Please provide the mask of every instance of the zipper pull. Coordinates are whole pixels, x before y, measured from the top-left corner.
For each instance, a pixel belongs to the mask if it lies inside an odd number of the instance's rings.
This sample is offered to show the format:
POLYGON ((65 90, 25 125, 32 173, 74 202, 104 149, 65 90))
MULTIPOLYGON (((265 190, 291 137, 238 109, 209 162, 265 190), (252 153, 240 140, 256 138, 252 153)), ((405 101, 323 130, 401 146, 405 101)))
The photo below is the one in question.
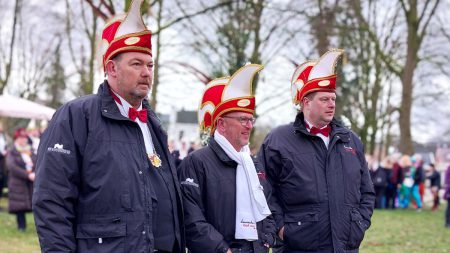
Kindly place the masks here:
POLYGON ((101 244, 102 244, 103 240, 102 242, 102 238, 98 238, 98 243, 101 244))

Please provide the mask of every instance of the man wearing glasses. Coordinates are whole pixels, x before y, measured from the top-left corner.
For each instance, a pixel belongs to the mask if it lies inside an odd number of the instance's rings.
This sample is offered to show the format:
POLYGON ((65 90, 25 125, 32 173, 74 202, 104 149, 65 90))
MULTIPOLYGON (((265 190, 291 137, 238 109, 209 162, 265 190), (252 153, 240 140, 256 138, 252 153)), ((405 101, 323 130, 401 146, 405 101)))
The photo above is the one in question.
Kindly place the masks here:
POLYGON ((255 102, 251 87, 254 75, 263 67, 259 65, 251 64, 240 68, 232 77, 215 79, 207 85, 203 95, 198 114, 200 127, 204 135, 210 137, 207 146, 188 155, 183 161, 179 169, 179 174, 185 210, 185 228, 188 248, 190 252, 196 253, 211 252, 238 252, 243 253, 268 252, 268 247, 273 244, 275 236, 275 227, 264 195, 269 193, 270 189, 266 184, 264 171, 252 162, 248 145, 251 131, 255 122, 254 114, 255 102))

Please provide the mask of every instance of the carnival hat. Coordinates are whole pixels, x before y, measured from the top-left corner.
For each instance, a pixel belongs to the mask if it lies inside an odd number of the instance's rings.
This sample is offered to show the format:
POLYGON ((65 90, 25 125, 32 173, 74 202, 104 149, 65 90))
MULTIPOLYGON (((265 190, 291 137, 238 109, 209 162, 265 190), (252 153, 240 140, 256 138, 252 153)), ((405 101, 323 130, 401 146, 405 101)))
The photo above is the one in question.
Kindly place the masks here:
POLYGON ((291 81, 291 93, 293 102, 296 106, 302 101, 303 97, 311 93, 320 91, 331 92, 336 92, 336 80, 335 67, 339 58, 344 52, 344 50, 338 49, 332 49, 324 54, 318 61, 308 61, 298 66, 293 75, 291 81))
POLYGON ((105 26, 103 30, 101 44, 103 56, 103 67, 105 68, 108 61, 120 53, 127 52, 140 52, 152 55, 151 50, 151 32, 145 25, 142 19, 140 8, 143 1, 141 0, 133 0, 127 13, 123 15, 119 15, 111 19, 105 26))
POLYGON ((215 79, 208 83, 203 93, 198 112, 198 118, 200 129, 203 134, 208 134, 212 135, 215 129, 217 119, 226 113, 231 112, 245 112, 253 114, 255 110, 255 98, 252 89, 252 85, 254 77, 259 71, 263 69, 263 65, 253 64, 249 64, 242 67, 238 70, 230 77, 226 77, 215 79))

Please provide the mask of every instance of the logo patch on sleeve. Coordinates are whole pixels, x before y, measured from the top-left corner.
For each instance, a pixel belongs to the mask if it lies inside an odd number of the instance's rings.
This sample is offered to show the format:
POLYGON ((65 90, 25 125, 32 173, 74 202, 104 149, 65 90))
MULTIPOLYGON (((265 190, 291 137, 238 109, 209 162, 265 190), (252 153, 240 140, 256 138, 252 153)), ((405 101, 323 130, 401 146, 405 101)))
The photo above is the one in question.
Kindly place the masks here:
POLYGON ((48 147, 47 151, 48 150, 50 152, 55 152, 59 153, 68 154, 68 156, 71 152, 70 150, 64 149, 64 148, 63 144, 56 143, 55 145, 54 143, 54 147, 48 147))
POLYGON ((183 185, 193 186, 198 188, 199 186, 200 185, 196 183, 195 184, 194 179, 190 178, 186 178, 186 180, 181 182, 182 186, 183 185))

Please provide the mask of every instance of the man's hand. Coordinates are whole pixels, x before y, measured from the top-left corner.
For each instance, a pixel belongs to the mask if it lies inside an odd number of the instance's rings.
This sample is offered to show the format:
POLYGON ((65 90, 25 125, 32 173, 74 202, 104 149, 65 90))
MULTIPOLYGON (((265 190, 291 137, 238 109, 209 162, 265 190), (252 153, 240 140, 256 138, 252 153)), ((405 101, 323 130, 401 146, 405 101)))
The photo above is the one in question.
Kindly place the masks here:
POLYGON ((232 253, 231 249, 229 248, 226 253, 232 253))
POLYGON ((278 233, 278 237, 279 236, 281 240, 284 240, 284 226, 283 226, 278 233))

